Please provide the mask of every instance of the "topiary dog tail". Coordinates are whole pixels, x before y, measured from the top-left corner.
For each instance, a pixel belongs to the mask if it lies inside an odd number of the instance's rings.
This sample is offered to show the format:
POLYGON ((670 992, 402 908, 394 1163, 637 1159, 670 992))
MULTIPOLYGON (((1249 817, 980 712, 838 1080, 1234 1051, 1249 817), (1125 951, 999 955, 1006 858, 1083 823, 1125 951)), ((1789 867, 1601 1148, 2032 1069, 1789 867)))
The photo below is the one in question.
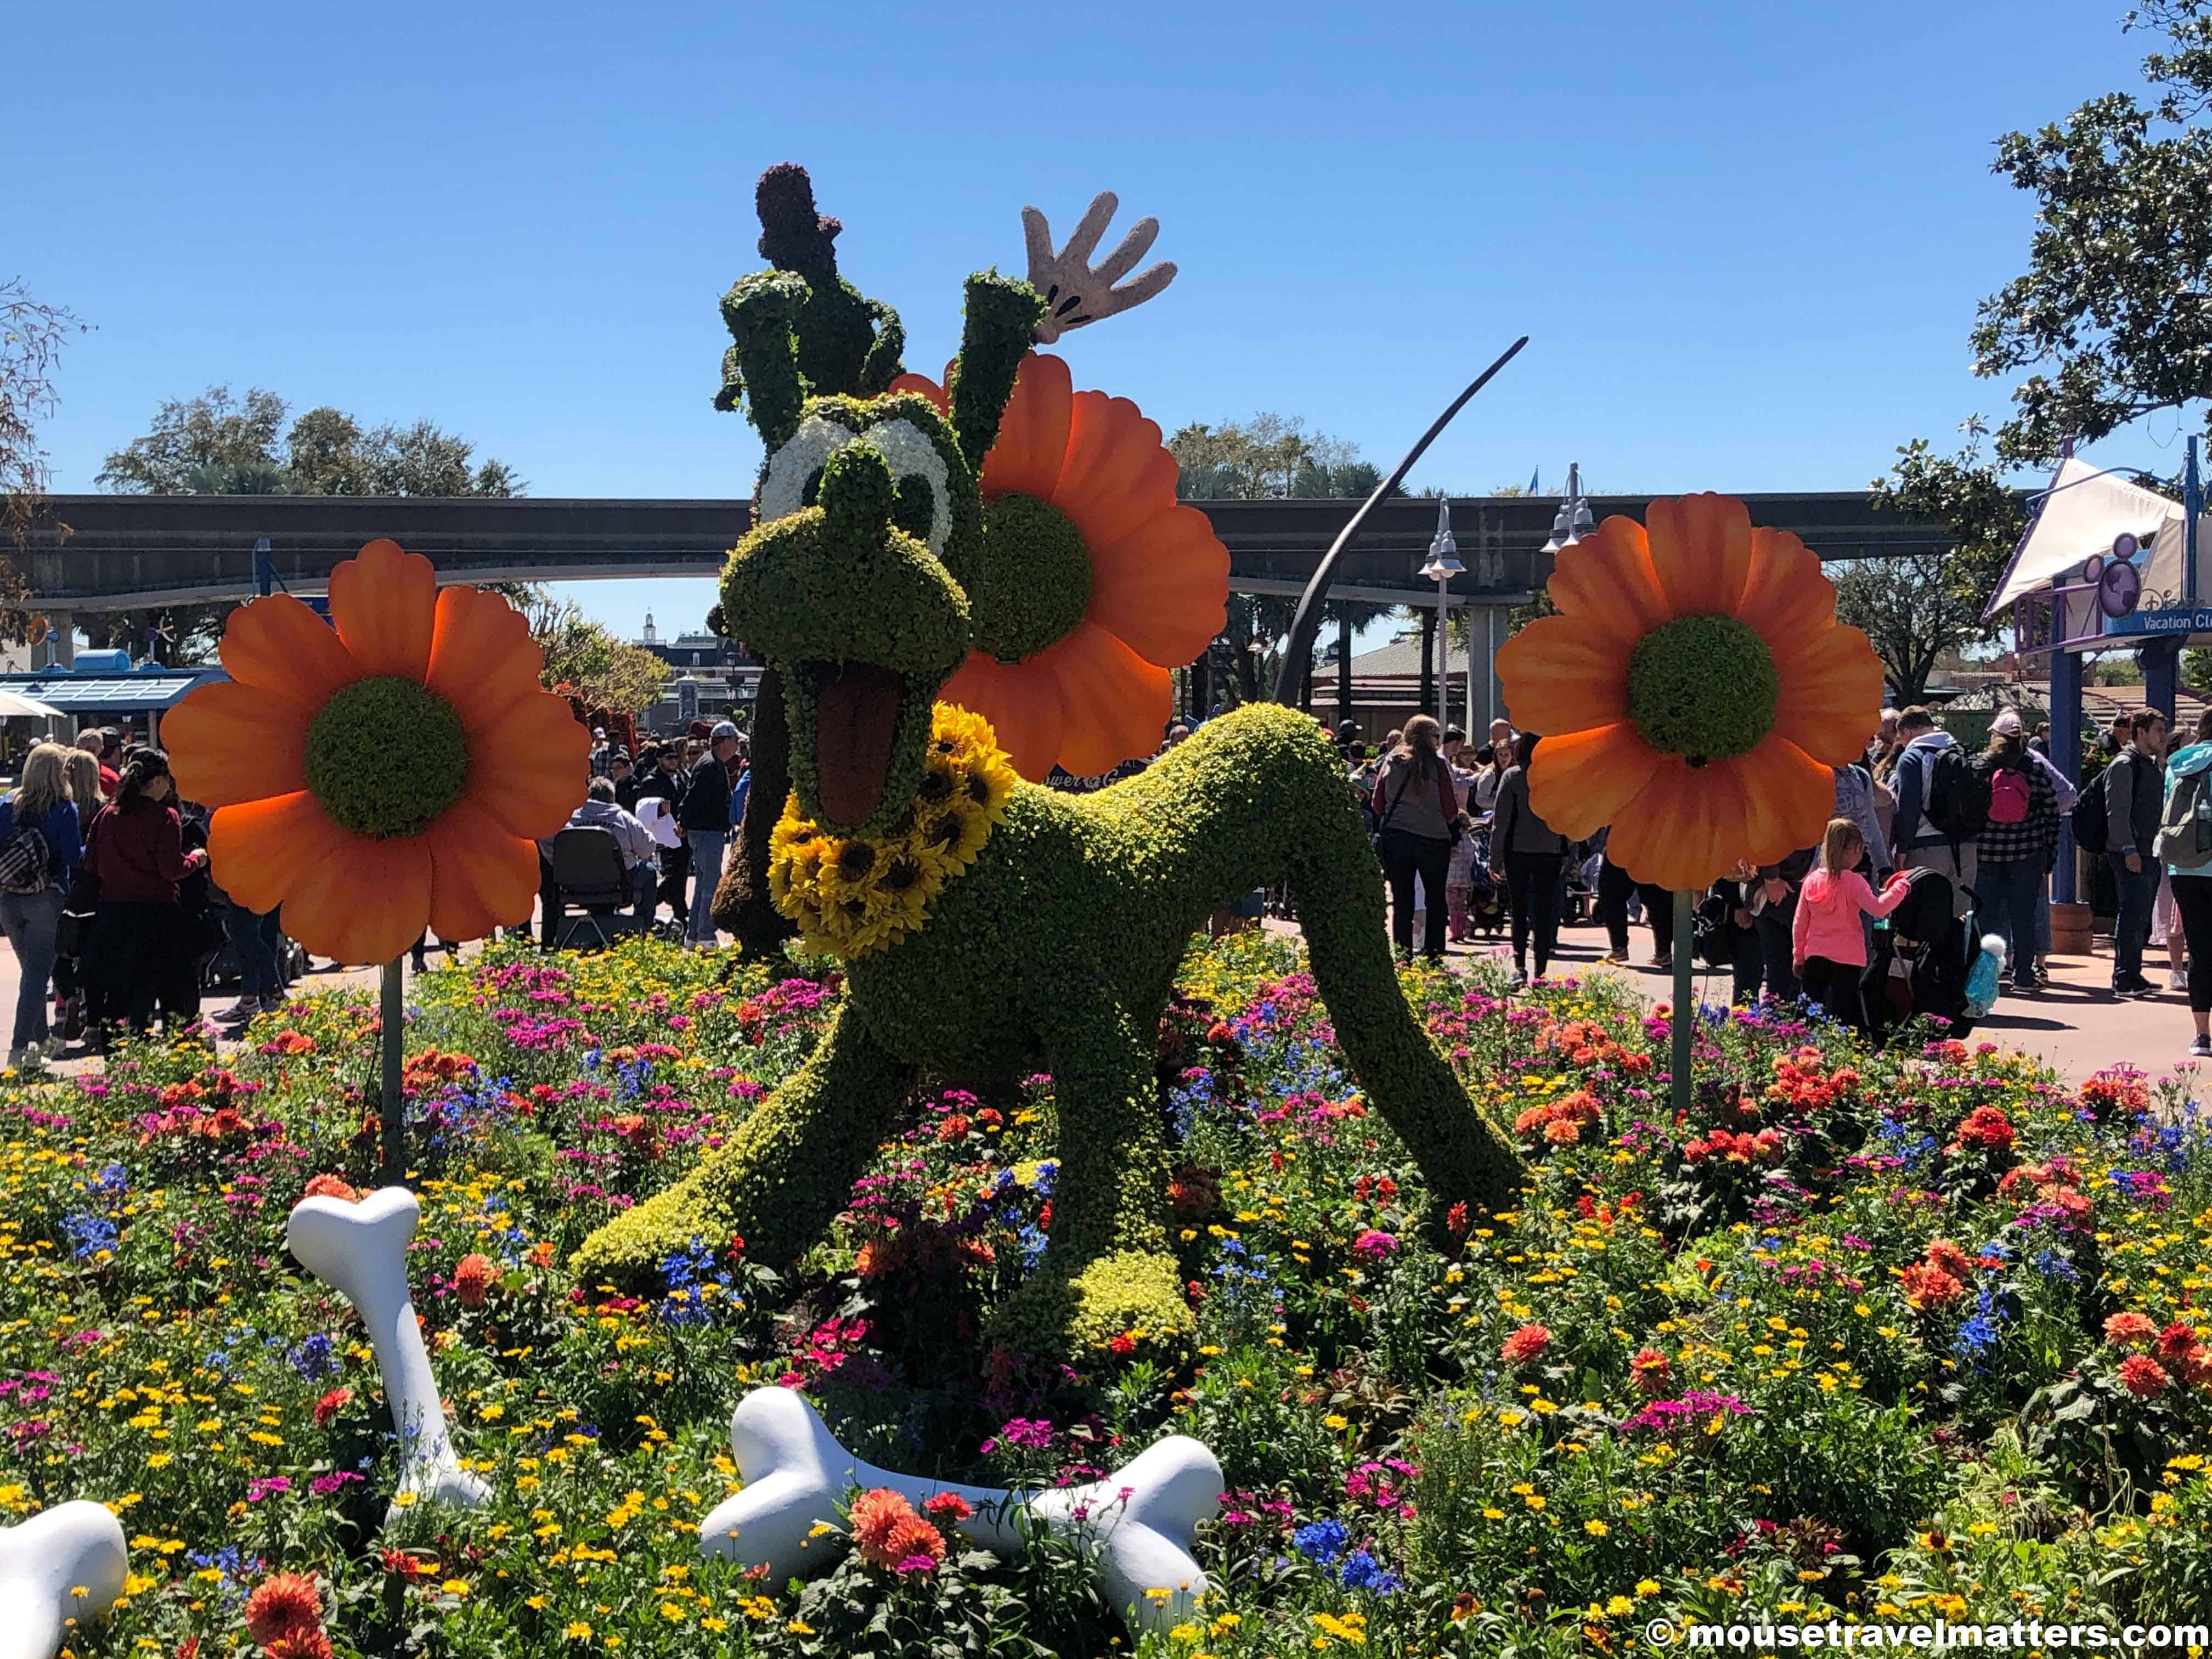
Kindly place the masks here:
POLYGON ((1526 1172, 1509 1137, 1474 1104, 1443 1052, 1414 1016, 1399 982, 1386 927, 1382 891, 1371 846, 1333 767, 1324 781, 1340 797, 1336 810, 1316 816, 1332 827, 1320 844, 1301 849, 1289 873, 1316 980, 1364 1095, 1408 1147, 1440 1205, 1463 1198, 1498 1212, 1518 1203, 1526 1172))

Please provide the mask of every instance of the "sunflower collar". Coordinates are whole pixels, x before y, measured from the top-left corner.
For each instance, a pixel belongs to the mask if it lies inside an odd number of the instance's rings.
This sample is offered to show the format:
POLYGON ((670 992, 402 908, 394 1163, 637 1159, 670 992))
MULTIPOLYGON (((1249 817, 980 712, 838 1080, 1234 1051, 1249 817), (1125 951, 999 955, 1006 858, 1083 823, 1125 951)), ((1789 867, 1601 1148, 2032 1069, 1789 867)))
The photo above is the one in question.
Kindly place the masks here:
POLYGON ((949 881, 974 862, 995 825, 1006 816, 1016 772, 986 720, 965 709, 941 702, 935 705, 922 781, 908 809, 879 836, 837 837, 800 814, 795 793, 789 798, 771 836, 769 870, 769 895, 778 911, 796 924, 805 948, 848 959, 883 950, 922 927, 934 900, 949 881))

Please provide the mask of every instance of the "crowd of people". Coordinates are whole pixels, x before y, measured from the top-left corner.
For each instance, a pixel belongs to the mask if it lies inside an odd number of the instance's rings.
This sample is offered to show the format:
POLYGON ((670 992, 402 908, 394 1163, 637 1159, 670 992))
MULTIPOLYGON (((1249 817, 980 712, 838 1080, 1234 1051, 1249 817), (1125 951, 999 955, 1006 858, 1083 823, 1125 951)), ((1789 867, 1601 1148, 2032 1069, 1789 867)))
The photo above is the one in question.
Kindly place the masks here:
POLYGON ((74 747, 41 742, 24 759, 19 787, 0 802, 0 925, 17 957, 19 984, 9 1048, 11 1066, 35 1053, 50 1055, 81 1033, 98 1042, 120 1024, 145 1030, 157 1013, 173 1028, 199 1018, 198 956, 223 931, 222 897, 210 881, 205 848, 207 815, 179 803, 165 755, 154 747, 125 747, 119 730, 100 727, 81 734, 74 747))
MULTIPOLYGON (((1650 966, 1667 970, 1682 949, 1730 972, 1735 1000, 1806 999, 1840 1020, 1868 1025, 1866 980, 1877 923, 1903 903, 1915 871, 1942 876, 1951 915, 2001 939, 2014 994, 2042 990, 2061 824, 2101 864, 2115 918, 2111 989, 2117 997, 2158 994, 2142 964, 2148 945, 2166 945, 2169 991, 2189 993, 2197 1056, 2212 1056, 2212 962, 2192 972, 2212 950, 2212 710, 2185 745, 2154 708, 2120 714, 2085 757, 2080 787, 2050 757, 2047 725, 2029 736, 2016 710, 2001 710, 1972 755, 1923 706, 1886 710, 1862 761, 1836 769, 1833 814, 1820 842, 1766 866, 1744 862, 1692 902, 1692 938, 1679 938, 1674 896, 1637 881, 1607 856, 1607 831, 1571 841, 1534 811, 1528 774, 1542 739, 1497 720, 1479 747, 1462 730, 1417 714, 1371 751, 1351 720, 1335 732, 1347 779, 1373 836, 1397 955, 1442 960, 1449 944, 1503 933, 1520 983, 1548 975, 1570 903, 1589 902, 1607 935, 1604 962, 1626 965, 1638 913, 1650 932, 1650 966)), ((109 726, 30 750, 16 791, 0 800, 0 924, 20 963, 9 1062, 161 1018, 173 1029, 199 1018, 199 965, 220 942, 231 945, 241 993, 216 1021, 234 1027, 279 1002, 301 966, 275 913, 252 913, 215 886, 206 865, 207 812, 177 798, 165 757, 109 726)), ((617 908, 703 949, 717 939, 710 908, 752 781, 744 734, 726 719, 629 751, 595 730, 588 792, 561 833, 541 842, 540 942, 559 944, 571 901, 599 912, 617 908), (556 845, 580 830, 619 882, 568 890, 556 845)), ((1190 736, 1180 721, 1165 733, 1162 753, 1190 736)))
MULTIPOLYGON (((1999 710, 1979 750, 1970 753, 1925 706, 1884 709, 1862 760, 1836 769, 1833 812, 1821 841, 1767 866, 1746 861, 1693 902, 1695 949, 1731 972, 1735 1000, 1805 999, 1850 1024, 1871 1024, 1865 981, 1878 923, 1902 902, 1916 871, 1941 875, 1951 915, 1980 933, 2001 939, 2008 987, 2016 995, 2043 991, 2051 936, 2051 884, 2064 824, 2099 865, 2115 910, 2111 990, 2118 998, 2159 994, 2142 967, 2146 945, 2162 942, 2172 966, 2165 990, 2189 992, 2197 1035, 2191 1054, 2212 1057, 2212 964, 2191 971, 2212 947, 2212 710, 2185 745, 2155 708, 2121 713, 2086 757, 2080 787, 2050 757, 2047 723, 2030 734, 2016 709, 1999 710)), ((1588 898, 1607 933, 1607 963, 1627 963, 1632 915, 1639 909, 1651 931, 1650 967, 1670 969, 1677 948, 1673 896, 1638 882, 1606 856, 1607 830, 1577 842, 1553 830, 1530 803, 1527 773, 1541 739, 1498 720, 1479 749, 1459 730, 1419 714, 1370 752, 1354 721, 1336 730, 1352 791, 1367 818, 1390 897, 1392 939, 1399 956, 1437 958, 1488 916, 1502 912, 1517 981, 1547 974, 1571 894, 1588 898)))

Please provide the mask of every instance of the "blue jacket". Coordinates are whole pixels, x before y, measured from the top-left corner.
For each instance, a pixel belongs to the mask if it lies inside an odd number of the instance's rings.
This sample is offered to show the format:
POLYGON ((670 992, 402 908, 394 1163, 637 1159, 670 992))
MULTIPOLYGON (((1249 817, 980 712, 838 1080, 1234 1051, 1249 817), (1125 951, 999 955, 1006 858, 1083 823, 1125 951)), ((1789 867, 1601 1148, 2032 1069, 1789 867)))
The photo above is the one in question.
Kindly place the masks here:
POLYGON ((1899 754, 1893 775, 1898 802, 1890 836, 1893 852, 1901 863, 1904 852, 1915 847, 1948 844, 1948 838, 1926 822, 1924 813, 1936 750, 1956 745, 1952 734, 1939 729, 1917 735, 1899 754))
MULTIPOLYGON (((27 826, 40 830, 47 844, 49 863, 49 887, 67 890, 82 859, 82 845, 77 811, 73 801, 57 801, 42 823, 27 826)), ((14 792, 0 801, 0 846, 12 840, 17 832, 15 813, 17 795, 14 792)))

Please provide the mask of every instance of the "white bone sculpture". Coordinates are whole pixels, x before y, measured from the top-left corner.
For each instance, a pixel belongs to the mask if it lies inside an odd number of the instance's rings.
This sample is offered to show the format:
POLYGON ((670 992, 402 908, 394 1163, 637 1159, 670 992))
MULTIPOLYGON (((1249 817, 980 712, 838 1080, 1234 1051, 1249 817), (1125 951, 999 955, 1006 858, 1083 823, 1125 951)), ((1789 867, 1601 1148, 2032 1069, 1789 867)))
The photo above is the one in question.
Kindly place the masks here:
POLYGON ((115 1515, 100 1503, 76 1499, 43 1511, 11 1528, 0 1528, 0 1659, 52 1659, 64 1643, 72 1619, 81 1624, 108 1609, 124 1592, 127 1574, 127 1551, 124 1532, 115 1515))
POLYGON ((408 1289, 406 1254, 420 1218, 416 1195, 402 1186, 374 1191, 352 1204, 327 1195, 305 1198, 290 1212, 287 1232, 289 1248, 300 1263, 350 1301, 368 1330, 400 1448, 402 1474, 398 1490, 432 1501, 477 1509, 492 1497, 488 1485, 461 1468, 447 1436, 445 1417, 408 1289))
POLYGON ((801 1549, 816 1522, 836 1522, 837 1505, 848 1487, 893 1489, 917 1506, 939 1492, 957 1494, 976 1510, 956 1528, 972 1545, 1002 1555, 1019 1549, 1017 1510, 1057 1529, 1086 1527, 1096 1541, 1095 1569, 1114 1607, 1133 1613, 1136 1627, 1164 1629, 1186 1619, 1207 1583, 1190 1552, 1196 1525, 1216 1513, 1223 1484, 1218 1463, 1206 1446, 1188 1437, 1170 1436, 1158 1442, 1115 1474, 1086 1486, 1026 1493, 951 1484, 887 1471, 856 1459, 839 1444, 808 1401, 793 1390, 768 1386, 749 1394, 733 1413, 731 1442, 744 1487, 711 1512, 701 1524, 702 1551, 767 1569, 775 1580, 803 1572, 810 1564, 801 1549))

